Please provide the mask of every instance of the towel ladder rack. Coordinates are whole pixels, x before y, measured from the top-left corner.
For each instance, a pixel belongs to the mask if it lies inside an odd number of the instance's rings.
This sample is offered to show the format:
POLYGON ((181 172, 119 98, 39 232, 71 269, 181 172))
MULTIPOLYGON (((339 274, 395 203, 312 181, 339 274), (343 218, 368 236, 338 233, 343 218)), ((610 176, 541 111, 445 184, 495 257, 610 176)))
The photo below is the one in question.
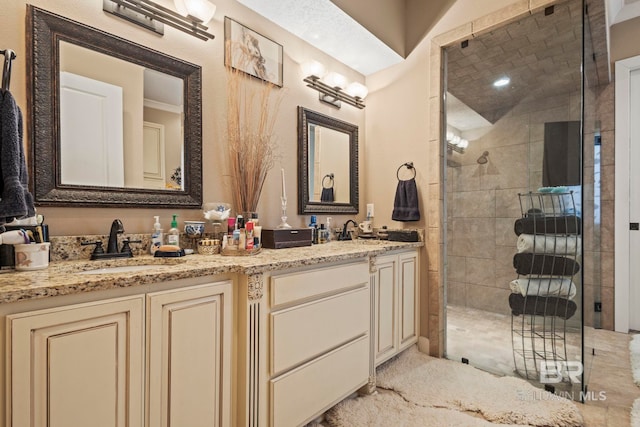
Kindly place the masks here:
POLYGON ((16 55, 14 51, 10 49, 0 50, 0 52, 5 56, 3 68, 2 81, 2 90, 9 90, 10 85, 11 71, 12 60, 16 58, 16 55))

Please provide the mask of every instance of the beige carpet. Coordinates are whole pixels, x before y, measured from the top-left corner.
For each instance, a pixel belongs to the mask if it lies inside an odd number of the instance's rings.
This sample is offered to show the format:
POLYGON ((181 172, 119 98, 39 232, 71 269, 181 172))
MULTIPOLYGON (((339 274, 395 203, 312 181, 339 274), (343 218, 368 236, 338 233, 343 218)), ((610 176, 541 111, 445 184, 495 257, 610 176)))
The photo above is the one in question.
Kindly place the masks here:
POLYGON ((517 425, 555 427, 583 426, 582 416, 572 402, 534 387, 522 379, 510 377, 497 377, 467 365, 443 359, 432 358, 418 351, 416 347, 412 347, 394 359, 379 368, 377 375, 378 388, 387 390, 371 396, 360 397, 342 402, 327 413, 326 420, 331 427, 376 426, 470 426, 517 425))
MULTIPOLYGON (((325 425, 340 427, 444 427, 492 427, 498 425, 473 416, 473 415, 449 409, 417 406, 406 401, 396 393, 382 390, 371 396, 360 397, 343 401, 331 410, 326 416, 325 425)), ((508 427, 514 427, 517 425, 509 424, 508 427)))

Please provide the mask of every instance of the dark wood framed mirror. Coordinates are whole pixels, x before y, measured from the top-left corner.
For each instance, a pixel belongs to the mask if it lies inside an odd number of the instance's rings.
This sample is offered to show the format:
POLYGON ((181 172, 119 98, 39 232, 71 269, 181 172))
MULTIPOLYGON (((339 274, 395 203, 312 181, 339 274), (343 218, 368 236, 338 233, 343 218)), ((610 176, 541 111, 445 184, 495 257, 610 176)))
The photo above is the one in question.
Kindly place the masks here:
POLYGON ((298 214, 307 214, 330 213, 337 214, 357 214, 359 210, 358 161, 358 126, 298 106, 298 214))
MULTIPOLYGON (((202 204, 202 152, 201 67, 27 4, 28 89, 31 143, 30 148, 31 182, 36 204, 40 206, 162 207, 199 208, 202 204), (106 60, 136 69, 136 73, 118 72, 118 66, 101 66, 103 73, 140 76, 140 80, 130 86, 111 85, 125 93, 121 99, 132 99, 134 92, 139 105, 134 111, 145 111, 134 117, 127 111, 118 111, 110 117, 120 117, 121 123, 111 123, 106 116, 99 119, 105 126, 85 126, 89 132, 104 128, 104 133, 115 133, 120 145, 114 156, 119 179, 109 181, 93 179, 100 169, 106 175, 112 174, 113 165, 105 166, 101 161, 110 158, 113 147, 106 139, 98 149, 90 145, 95 138, 78 131, 70 150, 66 139, 70 129, 75 130, 86 122, 85 113, 89 109, 84 105, 68 111, 69 98, 61 92, 61 82, 67 73, 63 68, 70 60, 68 52, 79 52, 86 56, 73 62, 86 65, 94 62, 85 58, 96 58, 96 63, 106 60), (178 100, 167 110, 168 100, 151 100, 152 108, 166 109, 155 113, 157 117, 172 109, 172 118, 152 120, 150 128, 147 113, 147 85, 154 77, 166 83, 160 92, 167 94, 171 85, 178 100), (68 173, 68 165, 85 165, 85 175, 68 173), (172 150, 160 151, 165 144, 174 146, 172 150), (169 119, 173 124, 154 123, 169 119), (118 129, 122 129, 123 136, 117 136, 118 129), (161 136, 148 138, 155 132, 161 136), (95 164, 90 169, 86 164, 95 164)), ((102 111, 99 101, 95 109, 102 111)))

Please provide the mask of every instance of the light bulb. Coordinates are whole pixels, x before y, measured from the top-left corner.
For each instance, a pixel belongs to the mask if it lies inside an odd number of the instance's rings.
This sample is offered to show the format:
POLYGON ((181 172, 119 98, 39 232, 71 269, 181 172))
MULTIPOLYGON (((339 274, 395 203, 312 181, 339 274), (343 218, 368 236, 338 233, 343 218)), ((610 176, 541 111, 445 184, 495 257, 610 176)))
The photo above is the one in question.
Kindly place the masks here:
POLYGON ((310 60, 300 64, 305 77, 315 76, 314 77, 322 78, 325 74, 326 70, 325 66, 321 63, 315 60, 310 60))
POLYGON ((358 82, 351 82, 353 83, 349 84, 345 90, 346 93, 356 98, 364 99, 367 96, 368 92, 368 88, 364 85, 358 82))
POLYGON ((338 73, 334 72, 329 72, 323 80, 327 85, 333 88, 344 89, 346 85, 346 77, 338 73))
POLYGON ((465 149, 467 148, 469 144, 468 140, 464 139, 460 139, 459 143, 456 145, 461 149, 465 149))
POLYGON ((190 16, 200 20, 203 24, 207 24, 214 16, 217 6, 207 0, 173 0, 178 13, 186 17, 190 16))

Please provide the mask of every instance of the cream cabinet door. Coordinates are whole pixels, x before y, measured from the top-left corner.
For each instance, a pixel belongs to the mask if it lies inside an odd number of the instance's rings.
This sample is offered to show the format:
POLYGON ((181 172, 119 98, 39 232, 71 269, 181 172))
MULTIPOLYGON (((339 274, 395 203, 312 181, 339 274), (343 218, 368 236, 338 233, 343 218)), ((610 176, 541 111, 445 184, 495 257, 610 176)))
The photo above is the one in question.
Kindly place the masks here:
POLYGON ((136 296, 91 303, 79 304, 6 316, 9 333, 9 347, 10 401, 9 406, 11 427, 45 426, 50 427, 134 427, 143 425, 144 296, 136 296))
POLYGON ((231 282, 215 283, 147 294, 148 367, 147 374, 147 427, 187 426, 192 427, 231 426, 231 419, 231 282))
POLYGON ((378 257, 376 264, 376 271, 374 275, 373 286, 374 322, 375 329, 374 334, 374 344, 375 364, 377 365, 395 354, 398 349, 398 341, 397 336, 398 332, 397 323, 398 314, 397 309, 398 290, 397 281, 398 276, 397 271, 397 255, 378 257))
POLYGON ((400 310, 399 315, 399 351, 417 342, 418 337, 419 319, 419 306, 418 289, 419 285, 418 274, 418 254, 416 250, 411 252, 403 253, 398 255, 398 272, 399 276, 398 281, 399 286, 398 293, 400 310))
POLYGON ((374 341, 375 367, 409 346, 417 342, 418 337, 419 307, 418 253, 415 249, 397 254, 379 256, 376 260, 376 268, 372 282, 373 287, 374 341))

